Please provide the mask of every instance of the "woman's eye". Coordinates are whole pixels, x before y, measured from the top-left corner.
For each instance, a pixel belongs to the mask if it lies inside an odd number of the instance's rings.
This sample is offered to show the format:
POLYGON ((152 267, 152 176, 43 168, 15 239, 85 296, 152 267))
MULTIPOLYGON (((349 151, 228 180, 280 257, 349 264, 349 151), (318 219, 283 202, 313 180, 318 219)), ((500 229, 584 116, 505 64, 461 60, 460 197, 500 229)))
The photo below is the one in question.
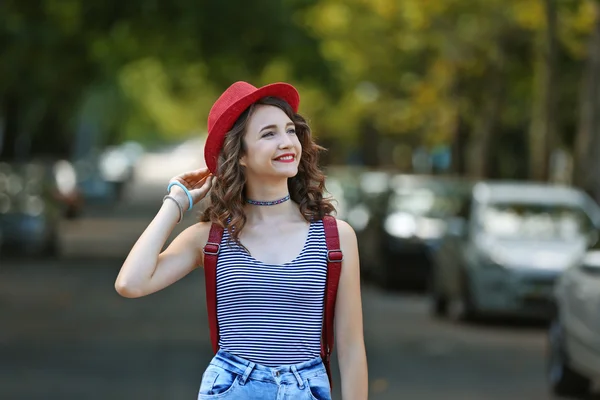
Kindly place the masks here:
POLYGON ((264 133, 261 137, 264 137, 273 136, 273 132, 268 132, 264 133))
POLYGON ((288 134, 296 134, 296 130, 294 129, 290 129, 289 131, 288 129, 288 134))

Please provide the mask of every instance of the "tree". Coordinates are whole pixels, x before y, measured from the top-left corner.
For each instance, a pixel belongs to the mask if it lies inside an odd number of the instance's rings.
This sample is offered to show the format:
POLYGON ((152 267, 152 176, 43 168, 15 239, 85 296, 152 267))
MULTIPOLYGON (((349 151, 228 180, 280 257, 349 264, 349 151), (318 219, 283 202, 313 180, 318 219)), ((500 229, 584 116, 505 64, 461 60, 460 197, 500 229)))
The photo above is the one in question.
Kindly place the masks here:
POLYGON ((579 123, 575 148, 575 168, 574 180, 575 184, 585 189, 593 195, 596 200, 600 200, 600 180, 597 176, 598 167, 600 167, 599 157, 600 151, 600 25, 600 7, 596 1, 591 1, 594 23, 592 32, 589 38, 585 67, 581 82, 579 105, 579 123))
POLYGON ((318 58, 317 43, 293 22, 295 11, 312 3, 303 1, 259 2, 249 7, 246 2, 235 0, 227 2, 180 0, 171 2, 127 1, 41 0, 38 4, 10 0, 0 3, 0 120, 4 120, 1 159, 26 158, 32 153, 46 152, 69 155, 74 132, 85 117, 90 124, 101 124, 106 139, 118 138, 120 129, 125 126, 125 132, 158 131, 166 130, 168 135, 193 126, 198 129, 204 125, 206 119, 197 118, 197 124, 189 123, 195 112, 194 107, 201 105, 204 110, 208 96, 239 79, 254 81, 267 78, 263 70, 284 58, 289 78, 313 82, 331 90, 328 67, 318 58), (118 106, 88 107, 99 98, 103 98, 118 106), (206 89, 198 100, 190 91, 199 88, 206 89), (142 83, 135 79, 136 73, 149 79, 142 83), (157 83, 150 75, 153 71, 159 74, 157 83), (144 90, 154 93, 148 100, 144 90), (114 121, 107 124, 106 117, 114 121))

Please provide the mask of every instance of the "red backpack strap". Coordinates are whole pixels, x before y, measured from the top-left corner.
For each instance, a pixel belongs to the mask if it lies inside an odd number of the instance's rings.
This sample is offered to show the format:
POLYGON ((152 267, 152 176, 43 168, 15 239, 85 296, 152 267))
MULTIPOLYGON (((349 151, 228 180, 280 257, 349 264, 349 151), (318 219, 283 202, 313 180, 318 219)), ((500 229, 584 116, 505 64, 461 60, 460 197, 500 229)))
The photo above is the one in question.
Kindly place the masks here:
POLYGON ((204 267, 206 291, 206 299, 210 332, 210 337, 214 353, 218 352, 219 333, 217 317, 216 275, 218 256, 220 249, 220 245, 224 229, 216 223, 212 223, 207 243, 203 249, 204 255, 204 267))
POLYGON ((343 254, 341 250, 337 225, 335 217, 327 215, 323 219, 327 249, 327 275, 325 295, 324 322, 321 347, 321 355, 329 377, 330 384, 332 387, 332 378, 330 366, 330 359, 334 344, 334 319, 336 300, 343 259, 343 254))

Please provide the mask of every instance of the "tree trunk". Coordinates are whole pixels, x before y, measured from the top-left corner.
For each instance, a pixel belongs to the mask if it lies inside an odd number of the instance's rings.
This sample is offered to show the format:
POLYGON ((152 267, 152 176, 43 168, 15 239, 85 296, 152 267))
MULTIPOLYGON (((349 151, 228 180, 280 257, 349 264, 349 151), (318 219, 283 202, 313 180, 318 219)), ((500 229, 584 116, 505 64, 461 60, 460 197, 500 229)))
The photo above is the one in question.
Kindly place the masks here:
POLYGON ((469 137, 468 126, 464 119, 464 117, 458 113, 456 124, 453 134, 454 138, 452 142, 452 172, 457 175, 461 176, 467 174, 467 164, 466 160, 468 152, 467 153, 467 148, 469 137))
POLYGON ((597 188, 598 184, 598 157, 600 153, 600 79, 600 8, 597 3, 593 1, 595 9, 595 25, 589 41, 588 50, 588 56, 584 70, 580 91, 579 118, 579 123, 575 147, 575 171, 573 182, 587 191, 594 194, 596 199, 600 199, 597 188))
POLYGON ((471 177, 477 179, 484 179, 489 176, 491 155, 490 148, 494 134, 497 129, 498 121, 500 116, 502 99, 502 85, 504 84, 503 73, 503 65, 502 60, 498 60, 497 64, 490 69, 489 78, 490 86, 482 101, 482 106, 480 111, 472 133, 469 148, 468 170, 471 177))
POLYGON ((370 121, 365 122, 361 131, 361 141, 362 159, 365 166, 374 167, 379 167, 381 161, 379 156, 380 140, 379 134, 377 130, 373 125, 374 124, 370 121))
POLYGON ((15 157, 16 144, 19 130, 19 110, 20 110, 18 97, 9 93, 4 96, 0 113, 2 113, 3 124, 2 143, 0 143, 0 161, 14 161, 15 157))
POLYGON ((549 157, 553 149, 561 145, 557 143, 556 126, 556 89, 557 85, 556 78, 557 51, 556 22, 556 7, 555 0, 543 0, 546 14, 546 30, 540 40, 540 44, 536 46, 536 54, 534 78, 534 101, 532 109, 532 116, 529 131, 529 173, 530 179, 546 182, 549 178, 549 157))

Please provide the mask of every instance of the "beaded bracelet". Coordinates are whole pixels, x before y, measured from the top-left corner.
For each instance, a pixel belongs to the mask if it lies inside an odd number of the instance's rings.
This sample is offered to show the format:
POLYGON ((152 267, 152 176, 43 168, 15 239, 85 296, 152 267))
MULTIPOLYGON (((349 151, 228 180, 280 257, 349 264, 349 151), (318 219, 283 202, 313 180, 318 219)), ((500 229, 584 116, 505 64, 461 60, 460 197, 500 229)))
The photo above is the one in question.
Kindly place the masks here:
POLYGON ((188 198, 189 202, 189 206, 188 211, 192 209, 193 205, 193 199, 191 194, 187 188, 181 183, 177 181, 174 181, 169 184, 167 188, 167 192, 169 193, 173 185, 179 186, 186 194, 188 198))
POLYGON ((183 208, 179 202, 172 196, 168 195, 166 195, 163 199, 163 204, 166 199, 169 199, 173 201, 174 201, 178 208, 180 213, 179 219, 177 222, 178 224, 182 221, 184 212, 183 209, 183 208))

